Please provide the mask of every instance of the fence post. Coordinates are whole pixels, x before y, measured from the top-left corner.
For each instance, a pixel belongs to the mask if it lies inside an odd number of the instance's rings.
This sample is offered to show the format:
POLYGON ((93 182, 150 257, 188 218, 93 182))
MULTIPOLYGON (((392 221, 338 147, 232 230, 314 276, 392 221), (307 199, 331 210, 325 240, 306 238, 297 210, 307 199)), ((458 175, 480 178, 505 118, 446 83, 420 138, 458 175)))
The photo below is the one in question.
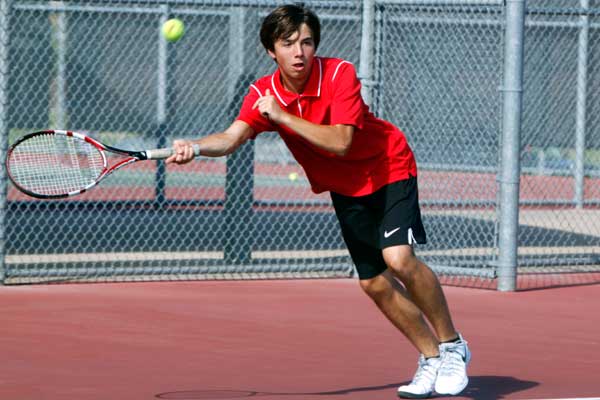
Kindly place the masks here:
MULTIPOLYGON (((161 26, 170 18, 170 7, 167 5, 161 5, 161 15, 157 31, 158 45, 157 113, 157 126, 155 134, 157 139, 156 147, 161 148, 166 147, 166 139, 168 130, 173 128, 172 123, 174 119, 174 113, 175 75, 172 70, 174 66, 175 54, 175 50, 173 45, 169 45, 161 33, 161 26)), ((158 162, 156 173, 155 204, 159 206, 163 205, 165 201, 166 171, 166 166, 164 162, 158 162)))
POLYGON ((358 75, 361 80, 362 88, 361 94, 366 104, 372 106, 372 95, 374 83, 373 67, 374 63, 374 54, 375 44, 374 40, 375 20, 375 0, 363 0, 362 5, 362 29, 361 38, 360 61, 358 75))
MULTIPOLYGON (((9 100, 8 89, 9 67, 8 65, 9 49, 9 20, 10 16, 11 0, 0 0, 0 161, 6 159, 6 152, 8 145, 8 135, 9 131, 8 126, 8 98, 9 100)), ((5 262, 6 215, 7 211, 7 178, 5 168, 0 168, 0 286, 4 283, 6 275, 5 262)))
POLYGON ((498 291, 512 291, 516 289, 518 238, 519 196, 520 178, 520 139, 522 104, 522 94, 525 10, 525 0, 506 0, 505 22, 504 79, 502 88, 503 96, 503 120, 501 170, 499 175, 500 197, 499 253, 498 268, 498 291))
MULTIPOLYGON (((67 86, 67 45, 68 41, 67 32, 67 16, 64 10, 59 10, 50 14, 50 21, 52 29, 52 44, 54 52, 55 61, 54 61, 56 68, 51 95, 52 97, 50 107, 50 126, 57 129, 68 129, 67 125, 67 100, 66 96, 67 86)), ((51 1, 50 5, 57 8, 64 8, 64 1, 51 1)))
MULTIPOLYGON (((575 187, 575 195, 574 202, 576 208, 582 208, 584 201, 585 156, 585 145, 587 122, 587 88, 589 29, 589 18, 587 14, 579 16, 581 26, 579 31, 578 50, 577 87, 576 126, 575 155, 574 183, 575 187)), ((589 0, 580 0, 581 7, 587 11, 589 7, 589 0)))
MULTIPOLYGON (((252 222, 254 194, 254 157, 255 153, 254 140, 250 140, 244 144, 235 152, 227 156, 226 164, 227 170, 225 190, 224 217, 225 221, 222 232, 225 238, 224 245, 224 259, 226 263, 234 265, 247 265, 251 263, 251 254, 253 241, 251 235, 253 228, 252 222)), ((252 75, 241 74, 235 82, 235 92, 228 107, 228 113, 230 121, 234 120, 251 83, 253 79, 252 75)))
MULTIPOLYGON (((226 163, 227 169, 225 189, 224 217, 225 221, 223 232, 225 238, 224 243, 224 259, 226 263, 234 265, 249 265, 251 261, 252 246, 253 242, 251 235, 253 229, 252 222, 254 194, 254 140, 244 144, 235 152, 227 157, 226 163)), ((248 71, 249 60, 252 56, 248 51, 255 48, 248 45, 247 27, 257 16, 256 11, 242 7, 235 7, 230 10, 229 39, 229 82, 228 95, 231 100, 227 110, 226 123, 230 123, 236 118, 244 98, 254 78, 252 71, 248 71)))
POLYGON ((247 48, 246 37, 248 34, 247 25, 252 16, 249 9, 242 7, 234 7, 229 11, 228 54, 228 70, 227 74, 228 84, 228 90, 227 94, 230 99, 239 94, 237 91, 238 80, 248 66, 248 57, 246 57, 247 48))

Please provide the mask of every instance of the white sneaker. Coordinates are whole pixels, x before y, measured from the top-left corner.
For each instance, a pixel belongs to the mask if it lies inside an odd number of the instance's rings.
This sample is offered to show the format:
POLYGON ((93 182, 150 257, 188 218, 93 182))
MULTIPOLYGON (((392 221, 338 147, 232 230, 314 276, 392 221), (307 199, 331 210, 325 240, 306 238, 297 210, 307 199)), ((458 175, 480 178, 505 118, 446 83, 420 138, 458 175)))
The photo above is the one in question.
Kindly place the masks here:
POLYGON ((466 369, 471 359, 471 354, 466 342, 459 333, 459 341, 451 343, 443 343, 439 346, 441 358, 441 363, 435 384, 435 390, 438 394, 447 395, 456 395, 466 388, 468 382, 468 378, 466 369))
POLYGON ((404 398, 427 398, 432 394, 441 363, 441 357, 427 359, 421 354, 418 361, 418 368, 410 384, 401 386, 397 389, 397 396, 404 398))

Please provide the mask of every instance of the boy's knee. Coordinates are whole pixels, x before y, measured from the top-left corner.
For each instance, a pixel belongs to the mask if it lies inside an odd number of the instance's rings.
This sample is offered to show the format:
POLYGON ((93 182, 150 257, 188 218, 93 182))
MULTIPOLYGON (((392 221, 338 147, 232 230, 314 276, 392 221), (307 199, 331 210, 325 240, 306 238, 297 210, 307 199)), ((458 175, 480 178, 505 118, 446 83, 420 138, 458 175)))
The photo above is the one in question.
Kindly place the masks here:
POLYGON ((410 282, 413 278, 419 267, 419 262, 412 249, 410 246, 403 246, 400 248, 387 251, 384 251, 384 258, 387 265, 402 282, 410 282))
POLYGON ((374 300, 380 299, 388 295, 392 289, 390 284, 386 278, 381 274, 373 278, 367 279, 362 279, 359 281, 362 289, 366 294, 374 300))

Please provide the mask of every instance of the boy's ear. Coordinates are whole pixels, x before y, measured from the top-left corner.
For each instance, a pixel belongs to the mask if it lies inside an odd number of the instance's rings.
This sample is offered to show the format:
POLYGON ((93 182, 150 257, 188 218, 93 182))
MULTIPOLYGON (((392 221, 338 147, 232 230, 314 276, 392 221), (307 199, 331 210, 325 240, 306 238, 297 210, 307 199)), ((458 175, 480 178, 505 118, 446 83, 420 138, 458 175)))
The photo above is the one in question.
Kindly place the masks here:
POLYGON ((267 51, 268 55, 275 61, 276 61, 276 55, 274 51, 268 50, 267 51))

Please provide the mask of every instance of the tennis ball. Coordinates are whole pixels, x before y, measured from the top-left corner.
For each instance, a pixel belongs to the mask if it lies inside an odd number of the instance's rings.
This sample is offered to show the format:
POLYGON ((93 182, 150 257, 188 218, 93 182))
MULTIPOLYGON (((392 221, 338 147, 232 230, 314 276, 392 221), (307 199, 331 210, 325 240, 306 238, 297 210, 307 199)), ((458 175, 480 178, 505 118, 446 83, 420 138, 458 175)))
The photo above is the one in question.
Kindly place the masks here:
POLYGON ((185 30, 185 26, 182 20, 177 18, 173 18, 166 21, 162 26, 162 34, 165 39, 170 42, 175 42, 179 40, 184 34, 185 30))
POLYGON ((289 180, 294 181, 298 179, 298 174, 295 172, 291 172, 288 176, 289 180))

